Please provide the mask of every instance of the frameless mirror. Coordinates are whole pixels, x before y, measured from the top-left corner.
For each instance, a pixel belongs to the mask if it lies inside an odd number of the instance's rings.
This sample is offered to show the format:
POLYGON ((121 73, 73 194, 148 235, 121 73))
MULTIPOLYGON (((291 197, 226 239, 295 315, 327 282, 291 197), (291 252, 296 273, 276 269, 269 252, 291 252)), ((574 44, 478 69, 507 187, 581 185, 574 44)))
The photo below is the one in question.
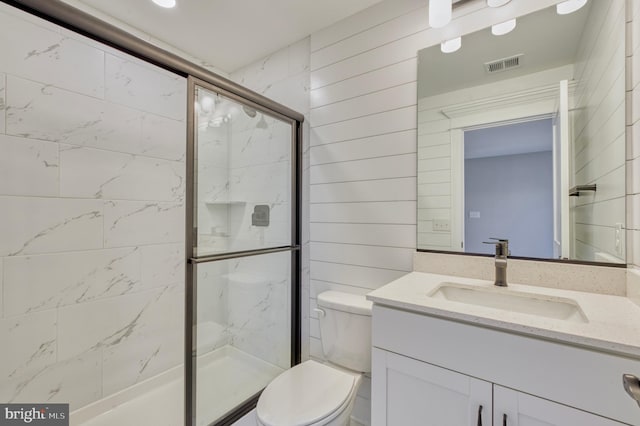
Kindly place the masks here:
POLYGON ((507 34, 496 37, 489 28, 462 37, 462 47, 453 53, 442 53, 440 44, 418 51, 418 249, 488 254, 495 252, 493 246, 483 243, 493 237, 509 239, 511 256, 613 263, 625 263, 625 0, 591 1, 574 13, 559 16, 555 6, 518 18, 516 28, 507 34))

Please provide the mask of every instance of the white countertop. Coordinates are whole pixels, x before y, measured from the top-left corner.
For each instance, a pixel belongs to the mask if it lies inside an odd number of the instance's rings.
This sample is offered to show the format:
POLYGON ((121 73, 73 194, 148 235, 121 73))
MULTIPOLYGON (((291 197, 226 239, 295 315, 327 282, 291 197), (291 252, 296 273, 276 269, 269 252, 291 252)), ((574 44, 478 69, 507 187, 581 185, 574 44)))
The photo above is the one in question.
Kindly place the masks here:
POLYGON ((418 272, 412 272, 368 294, 366 298, 377 304, 403 309, 423 314, 428 314, 529 335, 626 355, 640 358, 640 307, 625 297, 605 295, 509 283, 509 287, 505 290, 571 299, 578 303, 587 319, 585 323, 567 321, 528 314, 428 297, 442 282, 449 282, 493 288, 493 282, 459 277, 418 272))

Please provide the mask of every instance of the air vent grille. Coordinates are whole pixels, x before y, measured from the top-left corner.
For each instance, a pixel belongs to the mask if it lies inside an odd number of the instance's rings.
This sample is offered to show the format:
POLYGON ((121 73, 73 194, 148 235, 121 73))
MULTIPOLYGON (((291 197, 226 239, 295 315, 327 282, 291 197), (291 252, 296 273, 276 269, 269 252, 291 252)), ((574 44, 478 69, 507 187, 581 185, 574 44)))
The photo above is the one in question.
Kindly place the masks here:
POLYGON ((522 64, 522 60, 523 54, 517 55, 489 62, 484 64, 486 72, 491 73, 501 72, 506 70, 520 67, 522 64))

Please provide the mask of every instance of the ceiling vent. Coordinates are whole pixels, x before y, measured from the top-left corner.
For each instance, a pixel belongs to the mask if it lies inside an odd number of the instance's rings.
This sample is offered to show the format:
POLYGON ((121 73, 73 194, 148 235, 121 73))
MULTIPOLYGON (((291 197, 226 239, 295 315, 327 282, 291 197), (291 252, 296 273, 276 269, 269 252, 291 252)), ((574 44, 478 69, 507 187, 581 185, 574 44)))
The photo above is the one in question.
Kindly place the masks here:
POLYGON ((520 67, 522 64, 522 60, 523 54, 519 54, 510 57, 488 62, 484 64, 486 72, 489 73, 495 73, 505 71, 511 69, 520 67))

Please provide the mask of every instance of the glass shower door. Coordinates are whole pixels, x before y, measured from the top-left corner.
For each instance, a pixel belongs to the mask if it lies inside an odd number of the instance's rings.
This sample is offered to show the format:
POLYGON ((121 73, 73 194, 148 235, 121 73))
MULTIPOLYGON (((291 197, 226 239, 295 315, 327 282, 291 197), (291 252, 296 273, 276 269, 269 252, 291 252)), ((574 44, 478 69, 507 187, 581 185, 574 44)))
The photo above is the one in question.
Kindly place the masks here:
POLYGON ((192 244, 190 256, 191 305, 187 307, 193 327, 190 347, 192 387, 187 389, 187 403, 191 405, 191 425, 206 425, 226 422, 240 406, 254 403, 262 388, 294 362, 294 298, 297 284, 298 254, 295 214, 296 204, 296 122, 209 85, 192 81, 193 99, 193 203, 192 244))

